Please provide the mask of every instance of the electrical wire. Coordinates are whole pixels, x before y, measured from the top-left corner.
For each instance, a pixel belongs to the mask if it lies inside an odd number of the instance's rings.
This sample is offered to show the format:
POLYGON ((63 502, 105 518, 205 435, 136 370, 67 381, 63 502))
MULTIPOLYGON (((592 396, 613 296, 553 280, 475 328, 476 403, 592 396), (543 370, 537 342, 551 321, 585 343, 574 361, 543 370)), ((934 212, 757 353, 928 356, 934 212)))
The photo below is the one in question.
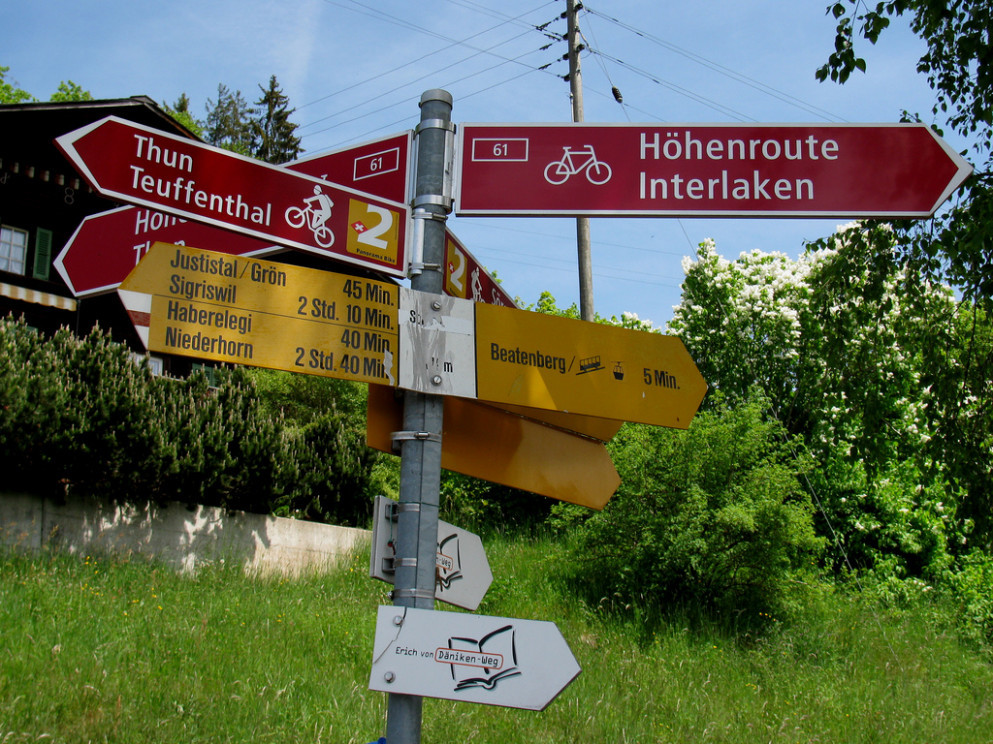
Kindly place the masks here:
MULTIPOLYGON (((530 31, 526 31, 518 35, 495 44, 487 49, 479 50, 463 58, 431 71, 384 92, 378 93, 373 100, 377 100, 403 89, 417 82, 463 64, 483 54, 492 54, 492 50, 498 47, 509 43, 527 35, 530 31)), ((303 130, 339 115, 336 112, 312 121, 298 128, 303 130)), ((312 133, 317 133, 357 120, 353 118, 325 128, 312 133)), ((387 109, 398 104, 392 104, 356 118, 361 118, 387 109)), ((355 104, 351 109, 360 108, 363 104, 355 104)), ((527 56, 528 52, 520 57, 527 56)), ((507 59, 506 61, 517 61, 507 59)), ((502 61, 501 65, 507 63, 502 61)))
POLYGON ((535 13, 549 5, 556 5, 558 0, 550 0, 530 10, 516 16, 511 16, 496 10, 492 6, 483 4, 472 0, 444 0, 450 4, 497 18, 523 26, 533 28, 533 25, 523 20, 524 16, 535 13))
MULTIPOLYGON (((342 120, 321 129, 307 133, 307 137, 329 131, 344 125, 349 124, 402 105, 409 105, 414 98, 407 96, 394 102, 351 118, 342 120)), ((446 82, 441 86, 447 88, 477 76, 491 72, 504 65, 517 61, 516 59, 507 59, 506 61, 490 67, 470 73, 460 78, 446 82)), ((414 83, 448 69, 456 66, 462 62, 449 65, 440 70, 428 73, 382 94, 387 95, 400 91, 414 83)), ((519 74, 509 79, 514 80, 531 73, 539 71, 539 68, 530 68, 519 74)), ((492 85, 460 97, 464 99, 476 95, 495 86, 492 85)), ((510 80, 503 80, 498 85, 504 84, 510 80)), ((520 56, 526 56, 534 52, 527 52, 520 56)))
MULTIPOLYGON (((513 61, 508 58, 494 53, 489 50, 480 48, 466 42, 470 40, 516 20, 523 18, 527 13, 516 17, 511 17, 494 26, 463 39, 456 39, 406 20, 402 21, 389 14, 361 3, 356 0, 348 0, 350 6, 336 0, 322 0, 327 4, 332 5, 387 21, 393 24, 401 26, 407 30, 412 29, 449 43, 450 44, 437 52, 455 46, 465 46, 478 53, 488 53, 504 61, 513 61)), ((372 78, 364 82, 370 82, 409 67, 409 63, 372 78)), ((303 105, 308 106, 331 97, 339 93, 357 86, 356 84, 303 105)), ((536 27, 526 24, 529 31, 536 27)))
POLYGON ((752 78, 700 55, 689 51, 649 33, 623 22, 613 17, 584 5, 586 12, 601 18, 625 30, 723 75, 765 94, 815 115, 828 121, 846 122, 846 120, 828 111, 752 78))
MULTIPOLYGON (((631 118, 623 101, 623 97, 619 89, 612 79, 604 61, 604 58, 600 55, 594 55, 604 75, 611 87, 612 97, 620 107, 625 117, 630 124, 631 118)), ((587 24, 587 28, 589 28, 591 36, 596 44, 598 46, 592 24, 587 24)), ((592 46, 580 29, 580 33, 586 43, 587 49, 592 46)), ((589 17, 588 10, 585 17, 589 17)))
POLYGON ((648 71, 635 66, 601 51, 590 49, 591 53, 597 54, 637 74, 658 85, 704 105, 734 120, 756 122, 757 120, 745 114, 706 97, 677 84, 659 77, 648 71))
MULTIPOLYGON (((459 46, 469 46, 466 42, 489 33, 516 19, 511 19, 502 22, 471 35, 463 39, 453 39, 449 37, 440 37, 450 43, 440 48, 416 58, 394 68, 343 88, 297 107, 298 110, 311 106, 358 87, 369 84, 409 68, 414 64, 435 55, 459 46)), ((304 124, 301 128, 311 126, 314 122, 304 124)), ((334 3, 330 0, 324 1, 332 4, 339 5, 341 3, 334 3)))

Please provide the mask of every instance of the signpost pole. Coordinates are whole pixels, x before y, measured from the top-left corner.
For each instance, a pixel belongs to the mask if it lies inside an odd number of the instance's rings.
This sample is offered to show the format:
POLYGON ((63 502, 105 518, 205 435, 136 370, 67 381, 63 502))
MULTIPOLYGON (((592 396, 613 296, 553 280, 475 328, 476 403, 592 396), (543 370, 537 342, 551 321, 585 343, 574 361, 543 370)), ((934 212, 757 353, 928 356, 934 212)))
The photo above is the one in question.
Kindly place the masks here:
MULTIPOLYGON (((398 511, 395 569, 394 607, 401 608, 433 609, 434 604, 442 443, 443 397, 408 391, 404 395, 403 431, 393 434, 401 449, 401 478, 398 511)), ((414 239, 411 285, 412 290, 441 294, 444 286, 443 262, 445 238, 445 221, 452 208, 450 183, 446 183, 453 131, 451 122, 452 98, 447 91, 435 89, 423 93, 420 101, 421 117, 417 132, 417 159, 413 205, 414 239)), ((421 739, 422 697, 390 693, 388 703, 387 740, 392 744, 419 744, 421 739)))

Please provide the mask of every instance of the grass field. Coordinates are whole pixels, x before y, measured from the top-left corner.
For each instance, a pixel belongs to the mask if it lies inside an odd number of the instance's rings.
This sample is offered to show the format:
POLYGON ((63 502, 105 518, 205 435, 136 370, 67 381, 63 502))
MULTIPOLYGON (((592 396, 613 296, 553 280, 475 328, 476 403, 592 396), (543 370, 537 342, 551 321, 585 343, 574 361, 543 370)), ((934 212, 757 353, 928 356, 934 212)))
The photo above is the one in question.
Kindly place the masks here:
MULTIPOLYGON (((0 744, 38 742, 203 743, 328 742, 365 744, 385 734, 385 695, 367 690, 377 604, 386 603, 388 586, 367 578, 367 555, 326 574, 294 579, 247 577, 232 566, 216 565, 186 577, 144 561, 45 553, 33 556, 0 552, 0 744)), ((493 538, 486 545, 495 580, 480 613, 556 621, 584 671, 543 713, 433 700, 424 701, 423 741, 504 744, 543 742, 802 742, 942 744, 993 742, 993 664, 977 650, 961 644, 936 608, 883 609, 841 592, 818 591, 790 622, 769 618, 762 636, 736 635, 720 624, 663 623, 649 629, 632 619, 604 617, 566 595, 554 577, 563 552, 552 540, 493 538)))

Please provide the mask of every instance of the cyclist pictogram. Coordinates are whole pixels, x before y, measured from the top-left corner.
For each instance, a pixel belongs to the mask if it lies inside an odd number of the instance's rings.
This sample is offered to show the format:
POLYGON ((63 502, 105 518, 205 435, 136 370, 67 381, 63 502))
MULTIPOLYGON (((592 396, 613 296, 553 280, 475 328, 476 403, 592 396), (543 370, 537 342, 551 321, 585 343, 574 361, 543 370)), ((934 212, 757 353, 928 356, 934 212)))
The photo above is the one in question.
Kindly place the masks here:
POLYGON ((298 228, 307 227, 313 231, 314 238, 318 245, 324 248, 331 247, 335 239, 332 230, 326 224, 332 213, 333 202, 329 196, 323 193, 320 185, 314 185, 314 196, 304 199, 305 206, 290 206, 286 211, 284 216, 285 220, 291 227, 298 228))
POLYGON ((560 160, 551 162, 545 167, 544 174, 545 180, 554 185, 564 184, 570 177, 585 171, 586 177, 591 184, 601 185, 609 181, 612 175, 612 170, 606 162, 597 159, 592 145, 586 145, 577 151, 567 146, 563 146, 564 154, 560 160))

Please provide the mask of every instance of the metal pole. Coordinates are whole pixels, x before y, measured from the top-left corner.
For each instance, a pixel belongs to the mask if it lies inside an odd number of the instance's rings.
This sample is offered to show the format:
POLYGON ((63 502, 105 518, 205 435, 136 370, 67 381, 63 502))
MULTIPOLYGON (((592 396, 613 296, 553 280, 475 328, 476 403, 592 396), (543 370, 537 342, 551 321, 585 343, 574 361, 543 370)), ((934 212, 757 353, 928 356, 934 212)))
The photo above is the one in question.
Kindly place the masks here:
MULTIPOLYGON (((403 430, 401 438, 401 472, 395 565, 394 606, 434 609, 440 479, 443 397, 406 391, 404 395, 403 430)), ((420 100, 421 116, 417 131, 417 149, 413 212, 415 227, 414 263, 411 270, 412 290, 441 294, 443 289, 443 267, 446 218, 452 207, 450 185, 447 181, 452 127, 451 121, 452 97, 446 90, 425 91, 420 100)), ((421 744, 422 697, 390 693, 388 703, 387 738, 388 744, 421 744)))
MULTIPOLYGON (((592 321, 594 317, 593 284, 592 271, 590 220, 585 217, 578 217, 576 222, 579 272, 580 315, 583 320, 592 321)), ((567 0, 567 25, 569 69, 573 122, 584 122, 582 80, 580 62, 580 37, 577 18, 576 0, 567 0)))

